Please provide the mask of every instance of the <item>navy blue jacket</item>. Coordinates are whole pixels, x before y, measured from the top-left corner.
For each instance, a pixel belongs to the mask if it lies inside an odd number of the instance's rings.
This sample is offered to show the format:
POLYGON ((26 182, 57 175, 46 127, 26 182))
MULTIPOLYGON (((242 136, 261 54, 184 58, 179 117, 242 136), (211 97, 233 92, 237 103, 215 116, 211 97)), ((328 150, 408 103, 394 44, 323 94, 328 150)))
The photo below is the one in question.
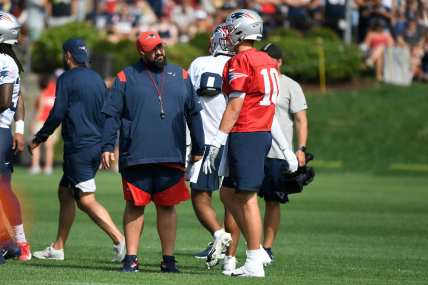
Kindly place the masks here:
POLYGON ((101 111, 108 93, 103 79, 94 71, 85 67, 77 67, 63 73, 58 79, 56 87, 56 97, 54 105, 47 119, 42 128, 35 136, 35 142, 44 142, 62 122, 62 135, 64 142, 64 154, 68 154, 77 152, 85 148, 101 144, 102 138, 102 134, 105 118, 101 111))
POLYGON ((121 169, 134 165, 158 163, 175 163, 184 164, 185 160, 186 134, 186 120, 189 127, 192 140, 192 154, 203 155, 204 141, 204 135, 200 111, 202 107, 199 99, 195 93, 187 72, 175 64, 167 64, 161 72, 154 72, 148 69, 141 60, 134 65, 126 67, 123 71, 119 72, 110 91, 109 99, 104 106, 103 111, 107 117, 104 130, 103 141, 103 151, 113 151, 117 135, 117 131, 120 127, 119 147, 120 151, 119 165, 121 169), (161 93, 165 114, 163 120, 160 115, 161 105, 157 90, 161 93))

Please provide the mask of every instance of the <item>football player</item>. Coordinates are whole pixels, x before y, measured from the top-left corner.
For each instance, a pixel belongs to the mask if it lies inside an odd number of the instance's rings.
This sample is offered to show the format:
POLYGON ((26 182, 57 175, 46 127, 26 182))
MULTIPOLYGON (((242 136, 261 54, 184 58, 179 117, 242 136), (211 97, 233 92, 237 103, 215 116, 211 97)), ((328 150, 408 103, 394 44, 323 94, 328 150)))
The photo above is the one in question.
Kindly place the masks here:
MULTIPOLYGON (((227 43, 237 54, 226 63, 223 75, 223 92, 227 95, 229 100, 222 118, 219 129, 212 140, 208 154, 203 164, 204 173, 211 173, 215 167, 215 162, 221 147, 227 143, 229 174, 225 178, 219 195, 227 210, 233 217, 247 242, 246 259, 244 266, 224 273, 232 276, 265 277, 264 264, 268 256, 260 244, 262 226, 257 199, 257 194, 262 184, 264 176, 264 162, 272 141, 271 130, 275 108, 276 99, 279 89, 279 73, 276 61, 263 52, 254 49, 254 42, 262 39, 263 21, 257 13, 250 10, 242 9, 232 13, 227 17, 225 22, 228 29, 227 43)), ((296 160, 294 155, 286 146, 284 150, 287 160, 296 160)))
MULTIPOLYGON (((226 40, 227 30, 224 24, 220 24, 214 30, 210 38, 209 56, 202 56, 195 59, 191 64, 189 70, 190 77, 196 91, 201 101, 203 109, 201 113, 202 118, 206 145, 205 147, 207 151, 211 141, 218 130, 222 116, 226 107, 227 99, 221 91, 223 70, 226 63, 234 53, 226 48, 226 40)), ((192 165, 190 181, 192 204, 196 215, 201 224, 210 232, 214 239, 209 245, 207 249, 195 256, 202 259, 211 256, 207 263, 208 267, 214 266, 231 241, 231 235, 225 231, 222 225, 218 222, 215 210, 212 205, 212 193, 220 188, 220 178, 217 171, 220 161, 221 155, 219 155, 215 162, 216 169, 206 175, 201 168, 202 160, 192 165)), ((219 152, 222 153, 222 147, 219 152)))
POLYGON ((20 248, 21 252, 19 259, 23 261, 31 260, 31 253, 29 243, 27 242, 23 226, 20 204, 11 187, 12 161, 13 155, 24 150, 24 102, 20 93, 20 74, 23 70, 21 65, 14 52, 11 46, 18 43, 18 38, 20 29, 20 25, 14 16, 5 12, 0 12, 0 199, 9 223, 11 224, 14 234, 14 239, 20 248), (15 134, 13 137, 10 128, 12 121, 15 121, 15 134))

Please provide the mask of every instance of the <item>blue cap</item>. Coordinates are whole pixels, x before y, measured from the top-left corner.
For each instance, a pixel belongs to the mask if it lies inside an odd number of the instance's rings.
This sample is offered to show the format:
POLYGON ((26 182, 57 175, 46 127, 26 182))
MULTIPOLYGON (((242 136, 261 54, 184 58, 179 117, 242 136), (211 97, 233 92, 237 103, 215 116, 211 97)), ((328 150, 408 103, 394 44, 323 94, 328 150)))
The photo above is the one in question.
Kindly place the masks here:
POLYGON ((69 52, 77 63, 82 64, 87 62, 89 57, 87 48, 84 41, 81 39, 77 38, 73 38, 68 40, 63 44, 63 49, 64 53, 69 52))

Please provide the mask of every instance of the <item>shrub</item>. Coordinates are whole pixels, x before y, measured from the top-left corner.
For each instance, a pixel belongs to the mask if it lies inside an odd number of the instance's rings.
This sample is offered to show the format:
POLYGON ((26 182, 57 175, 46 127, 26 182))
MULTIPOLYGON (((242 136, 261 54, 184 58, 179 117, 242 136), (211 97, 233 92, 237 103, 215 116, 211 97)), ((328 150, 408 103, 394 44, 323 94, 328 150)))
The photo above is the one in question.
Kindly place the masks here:
POLYGON ((102 37, 92 25, 85 23, 75 23, 71 23, 61 26, 48 29, 43 32, 39 40, 35 42, 32 51, 32 70, 37 73, 51 73, 54 69, 63 65, 62 54, 62 46, 63 42, 72 37, 79 37, 85 40, 90 50, 96 41, 97 41, 102 37))

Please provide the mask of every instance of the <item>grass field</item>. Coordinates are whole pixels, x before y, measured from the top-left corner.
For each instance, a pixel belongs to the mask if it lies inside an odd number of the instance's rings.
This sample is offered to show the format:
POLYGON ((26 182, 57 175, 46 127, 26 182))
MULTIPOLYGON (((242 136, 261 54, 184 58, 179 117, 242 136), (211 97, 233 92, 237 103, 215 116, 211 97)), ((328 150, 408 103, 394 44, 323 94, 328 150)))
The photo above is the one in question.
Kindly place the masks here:
MULTIPOLYGON (((182 274, 159 274, 160 248, 156 232, 153 206, 149 206, 146 212, 146 222, 140 249, 141 272, 133 274, 118 273, 120 266, 109 262, 111 257, 111 242, 84 214, 78 214, 65 251, 66 261, 45 261, 33 259, 29 262, 8 261, 6 265, 0 267, 0 284, 223 284, 428 284, 428 193, 427 189, 428 177, 417 176, 388 177, 365 174, 326 173, 320 172, 313 183, 301 194, 292 196, 292 202, 283 208, 283 224, 274 251, 276 258, 274 264, 267 268, 267 277, 263 279, 233 279, 222 276, 219 267, 208 271, 203 263, 193 258, 192 254, 205 247, 210 238, 197 222, 189 201, 179 206, 179 227, 176 254, 182 274)), ((57 213, 58 207, 55 192, 60 173, 56 171, 54 176, 30 176, 22 169, 18 169, 14 176, 15 187, 24 202, 27 234, 34 250, 43 248, 53 241, 56 233, 57 213)), ((101 171, 97 177, 98 198, 108 209, 117 223, 121 220, 123 205, 118 175, 101 171)), ((238 259, 243 260, 244 246, 241 241, 238 259)), ((221 204, 217 203, 217 209, 221 210, 221 204)))

